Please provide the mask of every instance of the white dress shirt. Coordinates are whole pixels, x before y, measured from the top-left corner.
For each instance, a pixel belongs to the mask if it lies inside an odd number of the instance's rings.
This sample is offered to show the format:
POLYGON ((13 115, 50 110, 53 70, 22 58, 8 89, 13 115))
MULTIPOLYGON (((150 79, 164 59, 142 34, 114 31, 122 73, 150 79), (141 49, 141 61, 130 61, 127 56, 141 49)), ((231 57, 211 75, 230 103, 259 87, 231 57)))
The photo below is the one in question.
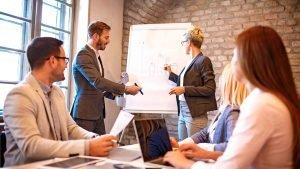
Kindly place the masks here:
POLYGON ((95 53, 97 62, 98 62, 100 73, 103 74, 101 66, 101 64, 98 59, 98 57, 101 57, 98 51, 98 49, 97 51, 94 47, 93 49, 93 46, 92 46, 87 43, 87 44, 95 53))
POLYGON ((222 156, 217 160, 215 164, 208 164, 201 161, 195 163, 192 167, 192 169, 218 168, 227 169, 244 169, 248 168, 263 169, 292 169, 293 134, 292 121, 288 109, 279 98, 274 95, 255 88, 241 106, 241 112, 232 136, 229 141, 227 148, 222 156))
MULTIPOLYGON (((181 74, 180 77, 180 86, 183 86, 184 82, 184 77, 187 70, 190 65, 194 59, 190 59, 187 63, 185 67, 184 68, 184 69, 181 74)), ((186 101, 184 95, 185 94, 180 94, 178 99, 181 101, 186 101)))

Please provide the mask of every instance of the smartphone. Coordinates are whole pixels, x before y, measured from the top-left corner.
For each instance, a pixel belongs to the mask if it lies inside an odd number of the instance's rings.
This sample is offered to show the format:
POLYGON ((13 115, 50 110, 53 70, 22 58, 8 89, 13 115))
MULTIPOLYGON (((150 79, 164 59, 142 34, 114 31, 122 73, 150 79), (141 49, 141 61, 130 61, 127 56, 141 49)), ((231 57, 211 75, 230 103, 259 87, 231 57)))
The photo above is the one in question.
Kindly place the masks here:
POLYGON ((102 161, 104 160, 102 159, 95 158, 80 156, 71 158, 65 160, 52 163, 42 166, 40 167, 43 169, 71 169, 80 167, 95 163, 102 161))

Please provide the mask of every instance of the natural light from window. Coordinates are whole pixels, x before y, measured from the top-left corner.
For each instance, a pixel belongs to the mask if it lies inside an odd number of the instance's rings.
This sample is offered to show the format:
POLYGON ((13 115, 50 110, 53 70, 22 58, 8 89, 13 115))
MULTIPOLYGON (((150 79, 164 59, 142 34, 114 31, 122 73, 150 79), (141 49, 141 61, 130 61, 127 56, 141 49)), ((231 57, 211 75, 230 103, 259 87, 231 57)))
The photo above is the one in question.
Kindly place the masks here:
MULTIPOLYGON (((0 114, 3 109, 4 100, 9 90, 22 80, 29 71, 29 67, 25 53, 26 47, 33 37, 38 36, 48 36, 58 38, 64 42, 64 47, 67 57, 70 57, 71 43, 72 21, 73 1, 71 0, 42 0, 42 4, 38 3, 40 1, 26 0, 0 0, 0 68, 0 114), (37 7, 36 12, 32 8, 34 2, 37 7), (36 14, 32 19, 31 15, 35 12, 36 14), (39 19, 37 16, 41 16, 39 19)), ((69 68, 65 72, 66 81, 56 83, 60 86, 67 97, 68 92, 69 68)))

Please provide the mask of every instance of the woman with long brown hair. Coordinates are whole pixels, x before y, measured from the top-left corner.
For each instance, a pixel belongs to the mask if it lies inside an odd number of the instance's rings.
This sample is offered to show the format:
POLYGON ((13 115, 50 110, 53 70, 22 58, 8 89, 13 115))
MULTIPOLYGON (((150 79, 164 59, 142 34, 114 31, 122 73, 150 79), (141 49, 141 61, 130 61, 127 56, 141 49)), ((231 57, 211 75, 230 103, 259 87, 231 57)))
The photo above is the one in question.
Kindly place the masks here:
MULTIPOLYGON (((239 168, 249 168, 296 169, 300 169, 300 104, 286 50, 280 37, 273 28, 262 26, 255 26, 241 33, 237 38, 232 62, 234 75, 237 80, 245 84, 249 90, 250 94, 241 107, 241 112, 234 131, 227 148, 223 155, 217 160, 215 164, 208 164, 201 162, 194 162, 187 159, 180 153, 168 153, 164 159, 179 168, 205 168, 209 166, 211 168, 228 168, 232 169, 239 168)), ((195 147, 187 146, 179 149, 183 152, 189 149, 189 153, 198 153, 193 151, 195 147)), ((208 153, 207 151, 200 151, 204 155, 208 153)))

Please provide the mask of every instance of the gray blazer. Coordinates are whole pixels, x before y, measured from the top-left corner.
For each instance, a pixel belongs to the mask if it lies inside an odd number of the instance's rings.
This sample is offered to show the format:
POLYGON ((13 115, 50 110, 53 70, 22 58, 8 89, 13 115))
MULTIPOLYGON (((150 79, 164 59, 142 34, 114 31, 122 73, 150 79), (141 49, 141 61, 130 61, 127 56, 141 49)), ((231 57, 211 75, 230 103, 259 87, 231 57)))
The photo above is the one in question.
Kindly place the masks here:
POLYGON ((215 151, 217 151, 224 152, 227 146, 228 141, 232 134, 235 127, 236 122, 238 118, 240 110, 237 106, 228 105, 225 109, 220 117, 216 126, 214 135, 213 139, 215 140, 210 140, 209 134, 208 131, 209 126, 203 129, 191 136, 195 143, 211 143, 215 144, 215 151))
POLYGON ((80 119, 91 120, 96 120, 100 118, 100 117, 105 118, 105 112, 104 93, 107 92, 114 93, 118 95, 122 95, 125 91, 125 86, 108 80, 101 76, 99 65, 94 51, 86 44, 78 53, 74 61, 72 70, 74 78, 76 90, 76 95, 71 112, 72 112, 73 117, 80 119))
MULTIPOLYGON (((198 56, 197 55, 187 69, 186 73, 185 73, 183 86, 185 87, 185 91, 184 96, 190 111, 192 117, 198 117, 201 115, 205 115, 209 111, 216 110, 217 108, 216 100, 215 95, 216 84, 214 79, 215 77, 211 60, 207 57, 200 53, 198 56)), ((178 87, 180 84, 180 74, 179 76, 173 73, 170 73, 169 80, 176 82, 178 87)), ((178 95, 176 96, 178 111, 178 116, 180 112, 178 95)), ((183 70, 179 73, 181 74, 183 70)))
POLYGON ((7 149, 5 153, 5 162, 4 166, 18 165, 35 161, 48 159, 56 157, 69 157, 70 154, 76 154, 85 155, 85 146, 88 146, 85 139, 89 139, 96 134, 87 131, 75 124, 66 107, 64 94, 59 87, 53 86, 51 93, 51 102, 56 105, 61 127, 61 134, 63 141, 57 141, 51 112, 49 102, 46 98, 37 80, 29 73, 24 80, 9 92, 4 103, 4 117, 7 149))

